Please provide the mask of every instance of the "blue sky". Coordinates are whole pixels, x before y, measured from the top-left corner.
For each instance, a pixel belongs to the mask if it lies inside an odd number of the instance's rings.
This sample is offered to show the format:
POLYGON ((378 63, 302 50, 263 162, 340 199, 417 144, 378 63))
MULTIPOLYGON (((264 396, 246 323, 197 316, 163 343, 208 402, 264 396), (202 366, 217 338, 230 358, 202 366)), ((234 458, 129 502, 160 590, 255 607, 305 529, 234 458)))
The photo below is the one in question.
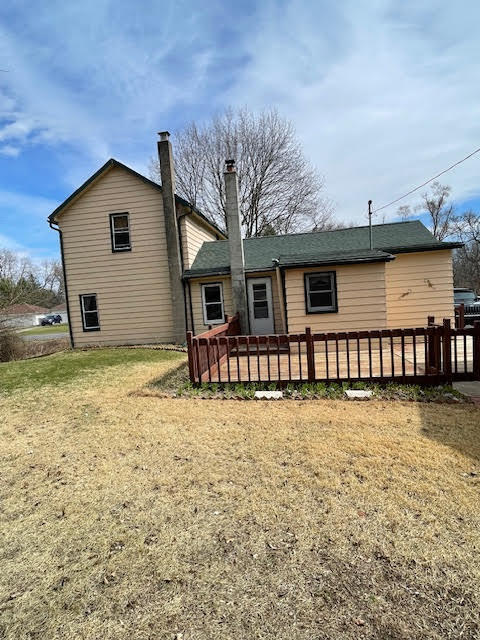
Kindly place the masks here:
MULTIPOLYGON (((314 2, 274 0, 231 2, 206 0, 200 3, 185 0, 137 3, 120 0, 44 1, 33 8, 30 1, 6 0, 0 4, 0 70, 0 113, 0 245, 23 250, 36 259, 58 255, 58 240, 45 221, 47 215, 111 155, 144 173, 155 150, 156 132, 165 129, 172 131, 193 119, 203 120, 226 106, 275 107, 294 124, 307 155, 325 176, 328 195, 335 201, 338 218, 364 224, 366 201, 371 197, 379 207, 480 146, 480 46, 476 32, 480 21, 480 4, 474 0, 456 2, 379 0, 314 2)), ((458 207, 480 207, 480 153, 443 178, 451 186, 458 207)), ((385 211, 386 220, 395 219, 395 207, 385 211)), ((415 204, 418 198, 413 196, 400 204, 415 204)))

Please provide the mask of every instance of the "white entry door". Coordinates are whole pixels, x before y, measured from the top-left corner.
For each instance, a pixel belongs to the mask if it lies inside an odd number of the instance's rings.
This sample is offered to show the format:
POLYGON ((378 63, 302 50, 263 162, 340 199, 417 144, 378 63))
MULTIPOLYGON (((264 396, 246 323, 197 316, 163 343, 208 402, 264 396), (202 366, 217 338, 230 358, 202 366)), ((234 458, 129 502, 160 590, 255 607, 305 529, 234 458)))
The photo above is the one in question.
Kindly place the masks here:
POLYGON ((251 333, 257 335, 265 335, 274 333, 273 305, 272 300, 271 278, 267 277, 263 278, 247 278, 250 327, 251 333))

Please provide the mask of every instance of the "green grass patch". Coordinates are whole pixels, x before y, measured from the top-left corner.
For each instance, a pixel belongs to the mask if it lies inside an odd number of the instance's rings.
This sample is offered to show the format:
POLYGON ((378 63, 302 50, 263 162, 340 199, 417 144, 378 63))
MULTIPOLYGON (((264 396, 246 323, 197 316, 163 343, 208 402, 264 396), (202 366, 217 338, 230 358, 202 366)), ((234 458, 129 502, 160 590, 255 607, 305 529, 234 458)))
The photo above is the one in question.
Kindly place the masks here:
POLYGON ((141 363, 173 361, 185 356, 179 352, 156 349, 140 348, 133 349, 123 348, 105 348, 82 351, 67 351, 42 358, 4 363, 0 363, 0 391, 6 393, 19 389, 36 389, 50 385, 61 385, 99 370, 120 365, 126 366, 141 363))
POLYGON ((28 335, 43 335, 63 333, 68 334, 68 324, 60 324, 58 325, 39 326, 23 331, 19 332, 21 336, 28 335))
POLYGON ((168 396, 251 400, 255 398, 255 391, 272 391, 281 388, 285 399, 301 400, 306 399, 347 399, 344 392, 349 389, 373 391, 374 398, 388 400, 398 400, 422 402, 440 402, 455 403, 468 401, 463 395, 450 386, 429 386, 392 384, 382 385, 360 381, 356 382, 339 384, 334 382, 328 384, 323 382, 313 383, 290 383, 283 387, 279 387, 276 382, 266 383, 261 382, 245 383, 203 383, 199 385, 192 384, 188 379, 188 369, 186 364, 182 363, 179 367, 149 385, 168 396))

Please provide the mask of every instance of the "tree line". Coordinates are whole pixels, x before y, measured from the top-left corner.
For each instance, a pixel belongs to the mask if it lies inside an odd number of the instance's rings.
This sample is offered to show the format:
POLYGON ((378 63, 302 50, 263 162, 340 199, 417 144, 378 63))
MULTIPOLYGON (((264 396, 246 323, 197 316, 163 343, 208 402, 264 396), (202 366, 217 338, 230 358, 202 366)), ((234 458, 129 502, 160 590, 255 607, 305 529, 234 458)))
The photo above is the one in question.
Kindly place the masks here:
POLYGON ((463 247, 454 251, 453 259, 454 275, 454 283, 456 287, 464 287, 472 289, 480 294, 480 215, 472 210, 458 212, 451 198, 451 187, 434 181, 429 190, 423 193, 418 204, 413 207, 403 206, 398 209, 398 214, 401 219, 407 220, 416 214, 427 215, 427 225, 434 236, 440 241, 449 240, 456 240, 464 243, 463 247))
POLYGON ((22 253, 0 248, 0 310, 16 304, 27 303, 44 307, 48 309, 64 302, 64 290, 62 266, 59 260, 52 259, 44 260, 38 263, 33 261, 22 253))
MULTIPOLYGON (((333 203, 325 193, 325 179, 306 158, 291 123, 272 109, 257 113, 244 109, 229 109, 203 124, 192 122, 174 135, 177 193, 202 211, 219 226, 226 230, 225 196, 223 175, 226 159, 236 159, 243 232, 245 237, 332 230, 354 225, 336 220, 333 203)), ((415 207, 403 206, 398 209, 398 218, 406 220, 415 215, 427 216, 429 229, 438 240, 460 240, 465 245, 454 252, 454 270, 455 286, 472 288, 480 293, 480 215, 473 211, 457 212, 451 198, 451 187, 434 182, 415 207)), ((47 260, 36 264, 23 254, 0 248, 0 309, 15 304, 25 302, 49 308, 64 301, 64 289, 61 263, 57 260, 47 260)), ((152 159, 150 169, 151 178, 160 182, 158 159, 152 159)))
MULTIPOLYGON (((334 205, 325 193, 325 178, 306 158, 291 123, 272 109, 256 113, 246 108, 226 110, 203 124, 192 122, 174 135, 176 182, 177 193, 202 211, 222 228, 226 229, 225 196, 223 174, 226 159, 236 159, 243 233, 245 237, 329 230, 353 226, 335 218, 334 205)), ((398 209, 397 215, 402 221, 418 215, 427 217, 427 225, 438 240, 461 240, 465 247, 454 251, 454 270, 455 286, 472 288, 480 293, 480 215, 473 211, 458 213, 451 199, 451 187, 434 182, 429 190, 423 193, 417 207, 403 206, 398 209)), ((160 170, 157 158, 152 158, 150 168, 150 177, 160 183, 160 170)))

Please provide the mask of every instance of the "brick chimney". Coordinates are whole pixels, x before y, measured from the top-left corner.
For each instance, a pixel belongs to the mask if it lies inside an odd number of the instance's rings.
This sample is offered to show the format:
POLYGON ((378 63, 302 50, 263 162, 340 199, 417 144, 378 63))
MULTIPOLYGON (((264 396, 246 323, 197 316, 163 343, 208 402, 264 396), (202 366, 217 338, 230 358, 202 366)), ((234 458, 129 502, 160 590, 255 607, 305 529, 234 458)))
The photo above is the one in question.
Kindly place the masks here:
POLYGON ((182 266, 175 200, 175 177, 172 148, 169 131, 159 132, 160 139, 157 143, 161 174, 162 192, 167 248, 172 304, 172 314, 174 337, 176 343, 181 344, 186 340, 185 305, 184 289, 182 278, 182 266))
POLYGON ((230 260, 232 291, 234 312, 239 314, 241 334, 245 334, 249 333, 248 313, 245 274, 244 253, 241 232, 241 224, 239 207, 237 175, 234 160, 227 160, 224 174, 226 198, 226 206, 227 226, 230 260))

